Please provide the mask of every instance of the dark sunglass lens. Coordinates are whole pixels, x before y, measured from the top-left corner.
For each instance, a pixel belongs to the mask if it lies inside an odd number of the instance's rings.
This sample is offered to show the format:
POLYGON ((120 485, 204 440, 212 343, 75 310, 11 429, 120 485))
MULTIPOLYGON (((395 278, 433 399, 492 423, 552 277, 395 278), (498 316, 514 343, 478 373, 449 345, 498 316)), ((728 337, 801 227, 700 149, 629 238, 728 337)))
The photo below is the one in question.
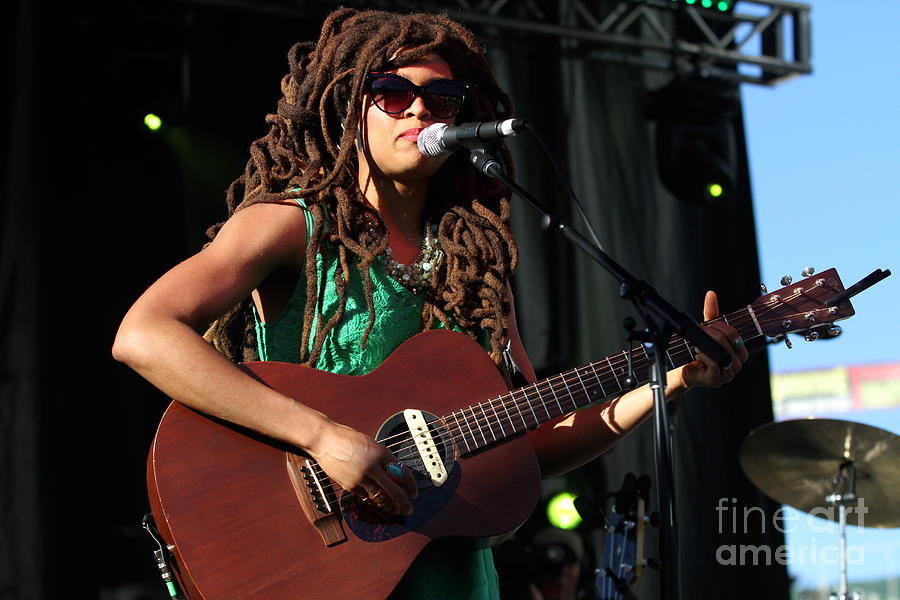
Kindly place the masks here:
POLYGON ((438 118, 448 118, 456 115, 462 107, 463 99, 461 96, 448 96, 429 93, 425 95, 425 102, 430 111, 438 118))
POLYGON ((429 109, 439 118, 446 118, 454 116, 458 113, 462 106, 465 95, 465 90, 463 87, 451 82, 434 82, 425 86, 426 92, 425 99, 429 109))
POLYGON ((378 107, 389 114, 394 114, 404 111, 412 102, 414 93, 410 84, 406 80, 385 77, 373 80, 372 85, 372 92, 373 100, 378 107))

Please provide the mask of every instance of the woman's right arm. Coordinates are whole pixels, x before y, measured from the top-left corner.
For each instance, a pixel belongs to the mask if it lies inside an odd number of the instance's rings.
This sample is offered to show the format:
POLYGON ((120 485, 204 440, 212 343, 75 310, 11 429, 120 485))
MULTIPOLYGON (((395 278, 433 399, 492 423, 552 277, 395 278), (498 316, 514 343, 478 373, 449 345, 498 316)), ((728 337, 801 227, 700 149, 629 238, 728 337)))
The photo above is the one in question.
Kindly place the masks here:
POLYGON ((363 496, 384 488, 397 512, 408 512, 411 508, 407 493, 384 471, 384 464, 393 459, 389 452, 361 433, 333 422, 325 415, 254 380, 219 353, 196 333, 253 292, 275 268, 290 267, 303 271, 306 239, 305 216, 297 207, 259 203, 242 210, 229 219, 209 246, 168 271, 139 297, 121 323, 113 348, 114 357, 130 366, 168 396, 192 408, 248 428, 306 451, 344 488, 363 496))

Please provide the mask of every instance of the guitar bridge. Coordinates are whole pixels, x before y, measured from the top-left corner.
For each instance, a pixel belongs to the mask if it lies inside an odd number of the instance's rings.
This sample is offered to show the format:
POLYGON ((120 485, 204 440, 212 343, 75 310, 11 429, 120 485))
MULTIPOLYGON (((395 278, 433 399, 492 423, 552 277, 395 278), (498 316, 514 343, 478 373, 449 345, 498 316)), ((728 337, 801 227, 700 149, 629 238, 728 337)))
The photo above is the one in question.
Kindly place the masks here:
POLYGON ((301 506, 311 525, 315 527, 321 536, 326 546, 332 546, 347 540, 341 524, 342 518, 338 501, 330 482, 325 474, 315 467, 313 463, 308 458, 292 453, 286 453, 288 474, 301 506))

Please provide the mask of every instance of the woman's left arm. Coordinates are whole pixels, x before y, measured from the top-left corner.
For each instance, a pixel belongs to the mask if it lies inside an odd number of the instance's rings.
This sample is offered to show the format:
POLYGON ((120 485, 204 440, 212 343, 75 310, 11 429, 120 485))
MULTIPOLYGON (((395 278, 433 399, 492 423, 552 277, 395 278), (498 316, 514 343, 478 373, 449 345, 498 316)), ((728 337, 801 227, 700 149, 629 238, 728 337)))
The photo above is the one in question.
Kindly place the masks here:
MULTIPOLYGON (((549 421, 529 434, 539 462, 542 478, 547 479, 563 474, 587 463, 606 451, 649 416, 653 408, 653 396, 649 386, 645 385, 613 399, 549 421)), ((704 327, 707 333, 731 354, 732 364, 724 369, 719 367, 708 357, 698 350, 694 361, 667 373, 666 399, 672 399, 694 386, 718 387, 732 380, 749 356, 735 329, 721 322, 716 322, 704 327)), ((509 333, 512 356, 529 382, 535 381, 535 374, 523 346, 517 329, 512 295, 509 291, 510 305, 509 333)), ((708 321, 718 316, 718 302, 714 292, 707 292, 704 303, 704 320, 708 321)))

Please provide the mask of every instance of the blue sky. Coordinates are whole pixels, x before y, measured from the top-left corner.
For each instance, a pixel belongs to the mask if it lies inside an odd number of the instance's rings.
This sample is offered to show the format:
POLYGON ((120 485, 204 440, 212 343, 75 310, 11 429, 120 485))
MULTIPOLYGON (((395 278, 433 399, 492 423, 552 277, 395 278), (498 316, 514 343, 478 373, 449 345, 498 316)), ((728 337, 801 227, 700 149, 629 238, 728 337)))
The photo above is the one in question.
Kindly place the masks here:
POLYGON ((877 268, 892 268, 893 275, 852 300, 857 314, 843 323, 844 333, 838 340, 808 344, 800 340, 791 351, 780 345, 769 351, 774 370, 893 361, 900 361, 900 343, 895 339, 900 326, 900 187, 894 178, 900 175, 900 85, 900 1, 875 0, 862 3, 822 0, 812 3, 813 73, 771 87, 744 84, 742 89, 762 273, 768 287, 775 290, 783 273, 798 279, 803 266, 811 265, 820 270, 836 266, 845 285, 851 285, 877 268))
MULTIPOLYGON (((900 187, 894 179, 900 172, 900 48, 900 1, 890 0, 859 2, 811 1, 813 72, 770 88, 746 84, 742 88, 761 266, 765 283, 773 290, 784 273, 799 279, 802 267, 810 265, 822 270, 836 266, 845 285, 851 285, 877 268, 892 269, 893 275, 852 300, 857 315, 841 323, 845 331, 839 339, 808 344, 796 336, 792 351, 780 344, 769 349, 771 368, 776 372, 842 365, 900 362, 900 187)), ((850 583, 900 575, 900 529, 879 530, 850 527, 847 544, 864 549, 863 559, 848 567, 850 583)), ((839 567, 808 561, 789 567, 804 588, 837 584, 839 567)), ((788 545, 824 548, 838 543, 837 528, 813 525, 788 535, 788 545)), ((833 418, 863 422, 900 434, 900 409, 836 414, 833 418)))

